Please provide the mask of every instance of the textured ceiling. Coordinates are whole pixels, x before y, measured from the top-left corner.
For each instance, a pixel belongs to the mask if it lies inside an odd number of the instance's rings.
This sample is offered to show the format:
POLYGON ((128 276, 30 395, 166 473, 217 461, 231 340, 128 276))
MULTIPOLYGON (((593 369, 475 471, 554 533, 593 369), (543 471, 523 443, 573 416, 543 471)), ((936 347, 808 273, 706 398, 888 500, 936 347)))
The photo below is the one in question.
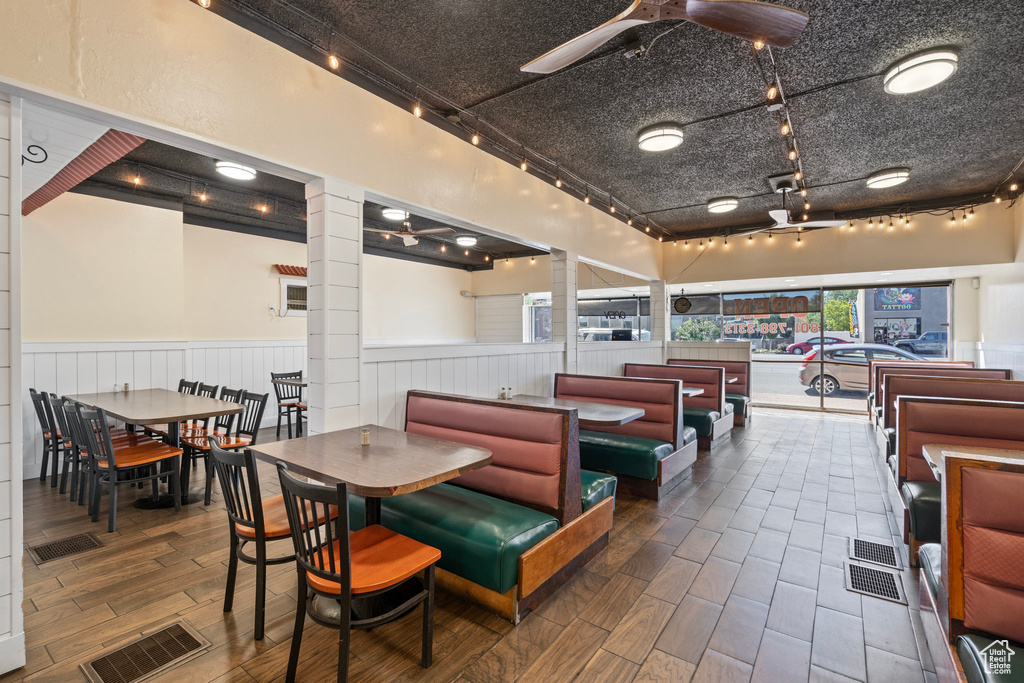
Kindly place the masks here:
MULTIPOLYGON (((187 222, 300 241, 306 239, 306 207, 303 184, 261 172, 251 181, 237 181, 226 178, 216 171, 215 159, 152 141, 147 141, 118 161, 95 173, 78 189, 90 192, 115 191, 122 200, 137 197, 140 202, 155 199, 180 202, 187 222)), ((504 240, 461 229, 450 235, 421 237, 418 245, 406 247, 400 239, 384 239, 381 234, 364 231, 364 250, 371 253, 460 268, 489 269, 494 263, 484 257, 496 258, 535 255, 543 252, 504 240), (455 238, 460 235, 477 236, 478 245, 465 254, 466 249, 455 244, 455 238)), ((364 206, 364 225, 375 228, 398 229, 400 225, 382 218, 380 205, 366 202, 364 206)), ((411 216, 409 220, 414 230, 443 225, 425 218, 411 216)))
MULTIPOLYGON (((627 31, 579 64, 547 77, 522 73, 518 66, 614 16, 628 5, 628 0, 421 0, 219 0, 279 29, 284 28, 409 91, 410 84, 383 64, 450 100, 675 233, 769 224, 765 212, 780 205, 779 197, 769 194, 767 177, 791 170, 777 117, 763 108, 764 85, 749 43, 687 22, 661 38, 644 59, 626 58, 624 47, 639 40, 644 44, 675 23, 664 22, 627 31), (686 139, 681 148, 661 154, 641 153, 635 143, 637 130, 662 120, 684 124, 686 139), (705 201, 722 194, 742 197, 739 209, 729 214, 709 215, 705 201)), ((866 216, 880 207, 939 206, 991 192, 1024 155, 1024 49, 1024 15, 1020 0, 787 0, 785 4, 809 13, 809 25, 794 47, 773 52, 798 135, 813 217, 866 216), (919 50, 952 46, 960 55, 960 70, 951 80, 921 93, 894 97, 883 92, 881 74, 896 61, 919 50), (874 171, 895 165, 911 168, 910 182, 889 190, 869 191, 862 180, 874 171)))

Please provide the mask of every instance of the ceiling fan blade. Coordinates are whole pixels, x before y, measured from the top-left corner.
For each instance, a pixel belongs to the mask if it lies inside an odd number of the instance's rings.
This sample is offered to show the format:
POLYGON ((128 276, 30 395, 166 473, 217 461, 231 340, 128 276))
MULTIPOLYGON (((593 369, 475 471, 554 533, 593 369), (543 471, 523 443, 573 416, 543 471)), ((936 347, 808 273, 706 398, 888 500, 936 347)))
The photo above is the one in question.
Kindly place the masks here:
POLYGON ((768 212, 770 217, 780 226, 789 225, 789 216, 788 211, 781 209, 776 210, 771 210, 768 212))
POLYGON ((810 228, 817 228, 840 227, 845 225, 847 221, 839 220, 812 221, 795 224, 801 227, 810 228))
POLYGON ((427 228, 408 232, 411 235, 429 235, 448 234, 456 232, 453 228, 447 227, 440 227, 436 228, 427 228))
POLYGON ((524 72, 547 74, 557 71, 579 60, 620 33, 632 27, 657 20, 659 16, 658 8, 641 0, 634 0, 631 6, 614 18, 595 28, 553 49, 519 68, 524 72))
POLYGON ((409 247, 418 245, 419 241, 415 237, 408 235, 402 235, 401 238, 403 240, 404 246, 409 247))
POLYGON ((726 33, 753 41, 760 40, 777 47, 788 47, 794 44, 807 24, 809 17, 806 13, 787 7, 751 0, 686 0, 686 10, 688 21, 726 33))
POLYGON ((392 230, 379 229, 366 226, 364 226, 363 230, 369 231, 377 233, 388 234, 399 234, 398 231, 392 230))

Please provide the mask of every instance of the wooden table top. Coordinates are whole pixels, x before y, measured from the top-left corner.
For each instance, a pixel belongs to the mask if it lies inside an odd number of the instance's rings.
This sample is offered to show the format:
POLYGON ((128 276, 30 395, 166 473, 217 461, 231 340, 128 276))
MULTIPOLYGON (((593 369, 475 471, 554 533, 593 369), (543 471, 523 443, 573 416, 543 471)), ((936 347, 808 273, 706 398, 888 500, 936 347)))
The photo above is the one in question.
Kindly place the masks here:
POLYGON ((547 397, 534 395, 516 395, 509 403, 528 403, 534 405, 563 408, 575 408, 578 412, 578 418, 580 426, 615 426, 624 424, 643 417, 645 413, 644 409, 631 406, 547 397))
POLYGON ((109 416, 130 424, 145 424, 177 422, 186 420, 240 413, 244 408, 241 404, 163 389, 150 389, 125 392, 113 392, 73 395, 68 397, 82 404, 96 408, 102 408, 109 416))
POLYGON ((682 386, 682 395, 685 397, 690 397, 702 395, 704 393, 704 389, 698 387, 694 387, 682 386))
POLYGON ((948 457, 1004 464, 1024 465, 1024 451, 971 446, 940 444, 924 444, 922 448, 922 454, 939 481, 941 481, 945 470, 944 460, 948 457))
POLYGON ((278 378, 272 379, 272 383, 287 386, 304 387, 308 387, 308 378, 303 377, 298 379, 288 379, 278 378))
POLYGON ((372 425, 365 425, 370 431, 370 446, 361 446, 361 427, 253 446, 252 450, 259 459, 269 462, 284 461, 294 474, 309 477, 329 485, 346 482, 350 492, 371 497, 386 497, 414 492, 491 464, 491 450, 372 425))

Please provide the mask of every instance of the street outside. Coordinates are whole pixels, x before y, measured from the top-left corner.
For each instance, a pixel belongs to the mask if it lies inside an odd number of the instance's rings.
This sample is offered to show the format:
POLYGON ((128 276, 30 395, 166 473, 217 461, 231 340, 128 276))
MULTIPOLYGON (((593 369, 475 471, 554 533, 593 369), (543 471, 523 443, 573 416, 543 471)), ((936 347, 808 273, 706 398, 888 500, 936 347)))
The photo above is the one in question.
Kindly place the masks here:
MULTIPOLYGON (((752 358, 752 400, 760 403, 818 408, 821 403, 817 393, 800 383, 799 374, 801 363, 800 356, 780 354, 754 354, 752 358)), ((824 407, 833 409, 866 411, 866 401, 867 391, 840 391, 825 398, 824 407)))

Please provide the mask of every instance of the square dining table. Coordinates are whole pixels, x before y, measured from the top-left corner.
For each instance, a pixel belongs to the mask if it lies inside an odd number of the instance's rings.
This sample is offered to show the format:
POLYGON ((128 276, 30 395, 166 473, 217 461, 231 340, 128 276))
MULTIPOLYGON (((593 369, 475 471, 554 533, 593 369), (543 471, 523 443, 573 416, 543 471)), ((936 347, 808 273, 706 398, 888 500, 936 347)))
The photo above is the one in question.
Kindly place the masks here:
POLYGON ((272 463, 279 461, 286 463, 293 474, 304 476, 328 485, 346 482, 349 492, 364 496, 366 504, 366 525, 380 524, 381 498, 411 493, 454 478, 490 464, 493 454, 487 449, 373 425, 352 428, 281 441, 256 444, 251 448, 258 459, 272 463), (361 445, 361 431, 364 427, 369 429, 369 445, 361 445))
MULTIPOLYGON (((102 408, 107 416, 123 421, 130 430, 135 425, 168 424, 168 443, 176 448, 181 448, 179 422, 204 419, 240 413, 245 409, 241 404, 164 389, 149 389, 74 395, 67 397, 81 404, 95 408, 102 408)), ((172 496, 168 494, 154 498, 150 497, 137 500, 134 507, 145 509, 170 507, 174 504, 172 496)), ((181 472, 182 504, 189 504, 188 487, 190 468, 182 457, 181 472)))

